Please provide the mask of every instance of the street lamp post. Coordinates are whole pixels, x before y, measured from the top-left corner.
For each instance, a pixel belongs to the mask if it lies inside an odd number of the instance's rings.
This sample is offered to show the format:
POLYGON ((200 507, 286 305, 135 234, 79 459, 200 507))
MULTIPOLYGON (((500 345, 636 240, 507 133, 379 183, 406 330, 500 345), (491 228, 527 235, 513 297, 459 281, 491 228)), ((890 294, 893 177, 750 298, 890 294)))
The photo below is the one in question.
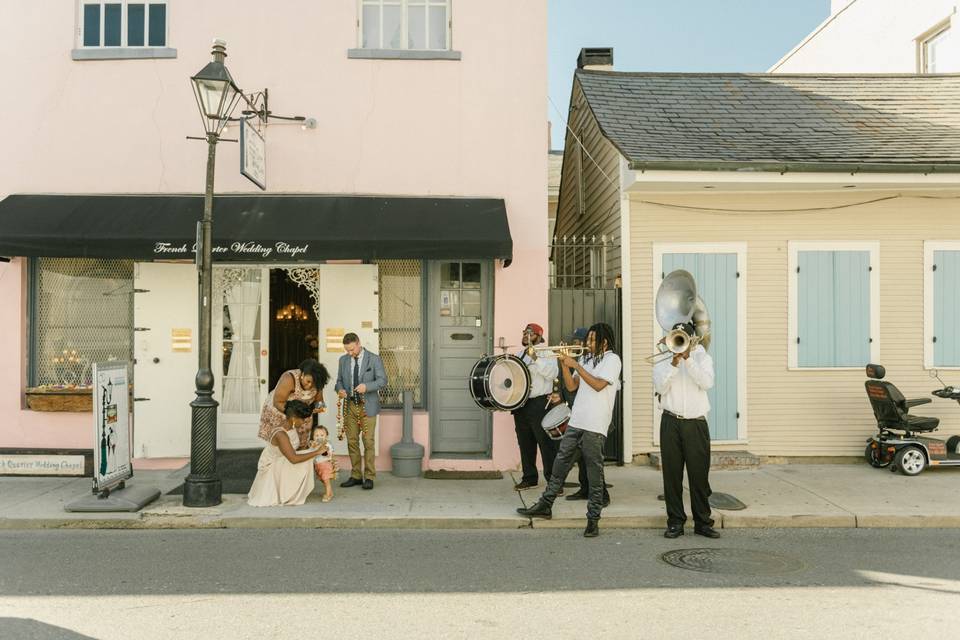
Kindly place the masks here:
POLYGON ((197 397, 191 402, 191 460, 190 473, 185 480, 183 504, 189 507, 206 507, 222 503, 222 484, 216 469, 217 413, 218 402, 213 399, 214 379, 211 366, 212 244, 212 217, 216 147, 221 133, 238 101, 243 97, 224 64, 226 46, 223 40, 215 40, 213 47, 213 60, 191 78, 196 99, 204 124, 208 149, 203 217, 200 224, 197 257, 199 276, 198 302, 199 306, 199 365, 195 380, 197 397))

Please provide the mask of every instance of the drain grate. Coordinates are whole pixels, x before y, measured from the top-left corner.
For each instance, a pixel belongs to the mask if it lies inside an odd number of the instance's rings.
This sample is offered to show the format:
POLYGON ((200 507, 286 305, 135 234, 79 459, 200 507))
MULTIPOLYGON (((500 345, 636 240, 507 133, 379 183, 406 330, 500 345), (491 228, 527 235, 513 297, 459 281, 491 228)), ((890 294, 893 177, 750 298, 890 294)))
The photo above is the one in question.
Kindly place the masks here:
POLYGON ((804 564, 798 559, 788 556, 773 553, 739 549, 718 548, 675 549, 661 555, 661 559, 669 565, 682 569, 706 573, 747 576, 772 576, 799 571, 804 568, 804 564))

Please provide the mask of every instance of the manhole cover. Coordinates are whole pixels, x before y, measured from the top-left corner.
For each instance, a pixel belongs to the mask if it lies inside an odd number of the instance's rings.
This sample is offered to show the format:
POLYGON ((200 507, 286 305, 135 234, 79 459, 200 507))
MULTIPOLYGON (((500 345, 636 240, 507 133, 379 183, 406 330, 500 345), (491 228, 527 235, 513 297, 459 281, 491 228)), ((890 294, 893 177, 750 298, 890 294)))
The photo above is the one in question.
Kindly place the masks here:
POLYGON ((801 570, 804 566, 801 561, 793 557, 772 553, 739 549, 710 548, 672 550, 661 555, 661 559, 667 563, 678 568, 699 572, 729 575, 756 576, 772 576, 801 570))

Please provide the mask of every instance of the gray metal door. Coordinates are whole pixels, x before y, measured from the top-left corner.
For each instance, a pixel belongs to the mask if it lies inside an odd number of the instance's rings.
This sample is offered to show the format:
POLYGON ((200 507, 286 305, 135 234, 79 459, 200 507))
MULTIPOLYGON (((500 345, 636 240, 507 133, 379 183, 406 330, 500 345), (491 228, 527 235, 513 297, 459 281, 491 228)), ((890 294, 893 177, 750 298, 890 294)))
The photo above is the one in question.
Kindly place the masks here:
POLYGON ((491 456, 492 438, 492 421, 490 413, 477 407, 469 393, 468 380, 471 369, 484 353, 491 353, 492 343, 489 332, 492 321, 492 265, 487 261, 437 261, 429 263, 428 296, 429 333, 428 340, 430 347, 428 358, 429 380, 428 404, 430 417, 431 456, 438 457, 486 458, 491 456))

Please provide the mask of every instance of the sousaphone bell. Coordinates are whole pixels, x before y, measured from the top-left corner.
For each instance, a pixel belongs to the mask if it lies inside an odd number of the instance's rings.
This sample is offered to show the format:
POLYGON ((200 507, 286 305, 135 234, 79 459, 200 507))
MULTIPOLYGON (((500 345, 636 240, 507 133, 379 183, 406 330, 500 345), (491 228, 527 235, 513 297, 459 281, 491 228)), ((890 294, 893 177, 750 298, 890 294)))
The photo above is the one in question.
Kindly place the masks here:
POLYGON ((655 363, 685 352, 699 344, 708 349, 710 339, 711 323, 706 305, 698 295, 695 280, 687 270, 679 269, 668 274, 661 283, 658 289, 655 301, 655 314, 658 323, 666 334, 662 343, 657 343, 662 350, 644 359, 650 363, 655 363), (681 323, 693 323, 696 336, 690 337, 682 330, 672 328, 681 323))

